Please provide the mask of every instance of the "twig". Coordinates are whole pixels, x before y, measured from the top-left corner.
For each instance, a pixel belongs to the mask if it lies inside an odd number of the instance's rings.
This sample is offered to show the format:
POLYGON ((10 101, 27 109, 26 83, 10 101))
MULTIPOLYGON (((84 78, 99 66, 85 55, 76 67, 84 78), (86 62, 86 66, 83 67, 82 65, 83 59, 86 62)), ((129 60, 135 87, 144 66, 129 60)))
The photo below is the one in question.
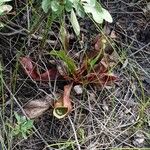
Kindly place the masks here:
POLYGON ((14 30, 14 32, 6 33, 0 32, 0 35, 6 36, 10 36, 18 34, 23 34, 24 35, 26 34, 22 32, 27 30, 25 29, 21 29, 19 30, 14 30))
MULTIPOLYGON (((27 26, 29 31, 30 29, 30 16, 29 11, 30 13, 28 2, 27 4, 27 26)), ((28 39, 27 44, 28 42, 28 47, 30 47, 30 42, 31 38, 29 34, 28 37, 28 39)))
POLYGON ((75 139, 78 149, 79 150, 81 150, 79 142, 77 136, 74 125, 69 115, 68 118, 72 127, 74 134, 75 139))

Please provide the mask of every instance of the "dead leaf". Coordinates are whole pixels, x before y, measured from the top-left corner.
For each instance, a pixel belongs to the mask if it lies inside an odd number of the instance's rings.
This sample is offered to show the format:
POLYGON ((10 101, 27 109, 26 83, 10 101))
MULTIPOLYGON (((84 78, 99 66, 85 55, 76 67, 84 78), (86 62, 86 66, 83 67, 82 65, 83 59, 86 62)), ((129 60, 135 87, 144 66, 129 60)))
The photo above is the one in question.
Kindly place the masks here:
POLYGON ((55 80, 58 74, 58 73, 57 69, 53 68, 48 70, 42 74, 39 75, 39 78, 42 80, 55 80))
POLYGON ((107 86, 112 84, 114 81, 118 80, 118 77, 112 73, 105 73, 101 75, 100 78, 102 82, 101 82, 103 86, 107 86))
POLYGON ((101 53, 103 57, 104 54, 109 54, 111 55, 113 53, 114 49, 113 47, 115 47, 115 43, 114 43, 113 39, 117 38, 115 35, 115 31, 112 31, 110 36, 106 35, 102 35, 98 34, 94 40, 93 42, 95 50, 92 55, 93 57, 93 55, 97 56, 100 52, 101 53))
POLYGON ((62 119, 63 118, 71 112, 72 108, 71 100, 70 95, 70 93, 73 85, 72 83, 68 85, 65 85, 64 87, 64 91, 63 95, 60 99, 55 102, 54 106, 53 115, 59 119, 62 119))
POLYGON ((57 70, 58 69, 52 68, 50 69, 41 74, 37 72, 37 66, 34 62, 35 65, 33 65, 33 61, 28 57, 21 57, 20 60, 20 62, 26 74, 33 79, 36 80, 44 81, 55 80, 57 76, 60 77, 60 75, 57 70))
POLYGON ((24 110, 27 116, 31 119, 36 118, 42 115, 45 111, 49 109, 49 108, 52 104, 53 99, 49 96, 51 95, 47 95, 46 97, 40 99, 36 99, 29 102, 25 105, 24 110))
POLYGON ((103 33, 106 35, 110 35, 111 29, 108 23, 106 23, 103 29, 103 33))
POLYGON ((95 71, 93 72, 99 73, 99 74, 108 72, 109 66, 109 64, 107 58, 106 57, 102 59, 99 63, 95 65, 93 70, 95 71))
POLYGON ((103 36, 99 34, 95 37, 95 38, 93 42, 95 50, 99 53, 102 51, 100 50, 104 50, 106 41, 106 38, 103 36))
POLYGON ((113 29, 110 34, 110 36, 112 39, 116 39, 117 38, 116 33, 113 29))
POLYGON ((91 83, 96 84, 102 86, 107 86, 111 84, 118 79, 116 75, 115 77, 115 75, 111 73, 112 74, 108 73, 100 73, 102 74, 95 73, 91 73, 87 75, 86 78, 88 83, 91 83))
POLYGON ((103 58, 99 63, 94 66, 93 70, 84 77, 85 83, 92 83, 102 86, 107 86, 111 84, 115 81, 118 80, 117 75, 116 77, 113 73, 109 73, 110 66, 109 61, 107 58, 108 57, 103 57, 103 58))
POLYGON ((21 57, 20 60, 20 62, 26 74, 33 79, 37 79, 39 76, 36 70, 35 66, 33 66, 32 60, 28 57, 21 57))

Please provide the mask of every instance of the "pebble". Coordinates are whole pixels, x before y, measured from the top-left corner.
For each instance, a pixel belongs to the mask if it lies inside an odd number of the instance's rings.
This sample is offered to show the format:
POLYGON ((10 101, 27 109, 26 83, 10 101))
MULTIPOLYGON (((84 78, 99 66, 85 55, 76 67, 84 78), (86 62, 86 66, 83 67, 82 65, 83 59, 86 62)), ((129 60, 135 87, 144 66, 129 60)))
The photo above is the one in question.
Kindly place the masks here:
POLYGON ((135 146, 139 147, 143 147, 145 139, 143 134, 141 133, 137 133, 135 136, 133 143, 135 146))
POLYGON ((82 89, 81 85, 75 85, 74 87, 74 91, 77 92, 75 93, 79 95, 83 93, 83 87, 82 89))

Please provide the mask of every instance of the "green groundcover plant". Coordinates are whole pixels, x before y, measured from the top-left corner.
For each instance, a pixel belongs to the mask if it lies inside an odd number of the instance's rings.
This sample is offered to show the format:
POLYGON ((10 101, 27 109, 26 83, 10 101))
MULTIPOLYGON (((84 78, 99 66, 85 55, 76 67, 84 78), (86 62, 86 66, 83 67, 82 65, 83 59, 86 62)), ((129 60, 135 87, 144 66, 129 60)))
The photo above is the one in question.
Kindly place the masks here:
MULTIPOLYGON (((8 2, 12 0, 0 0, 0 16, 4 15, 6 13, 10 12, 12 10, 12 6, 11 6, 7 4, 4 3, 8 2)), ((0 20, 0 27, 3 27, 3 25, 0 20)))
POLYGON ((84 18, 87 15, 92 17, 95 22, 100 24, 105 20, 111 23, 113 21, 111 16, 109 12, 101 6, 101 4, 95 0, 43 0, 42 3, 42 9, 43 9, 45 13, 51 12, 52 14, 52 18, 55 18, 62 15, 63 16, 65 12, 68 13, 69 17, 69 19, 77 36, 80 34, 80 28, 79 23, 77 19, 77 16, 84 18))
POLYGON ((13 136, 17 136, 22 137, 25 139, 27 139, 27 134, 28 136, 31 132, 33 127, 33 120, 28 119, 24 116, 17 115, 19 114, 15 112, 14 113, 17 123, 16 121, 15 125, 13 127, 9 125, 12 129, 12 132, 13 136))
POLYGON ((0 15, 2 15, 6 12, 12 11, 11 10, 12 8, 13 7, 4 3, 8 2, 12 0, 0 0, 0 15))

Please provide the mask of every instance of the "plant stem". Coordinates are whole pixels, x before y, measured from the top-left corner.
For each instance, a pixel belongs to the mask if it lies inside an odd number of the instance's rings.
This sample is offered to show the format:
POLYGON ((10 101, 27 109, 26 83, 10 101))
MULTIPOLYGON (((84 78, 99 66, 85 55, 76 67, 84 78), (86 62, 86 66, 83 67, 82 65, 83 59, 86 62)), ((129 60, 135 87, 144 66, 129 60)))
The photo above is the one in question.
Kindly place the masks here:
POLYGON ((41 49, 43 49, 45 45, 47 37, 48 37, 48 32, 51 28, 53 20, 52 15, 53 14, 50 14, 47 19, 47 21, 45 31, 43 35, 43 38, 40 44, 41 49))

